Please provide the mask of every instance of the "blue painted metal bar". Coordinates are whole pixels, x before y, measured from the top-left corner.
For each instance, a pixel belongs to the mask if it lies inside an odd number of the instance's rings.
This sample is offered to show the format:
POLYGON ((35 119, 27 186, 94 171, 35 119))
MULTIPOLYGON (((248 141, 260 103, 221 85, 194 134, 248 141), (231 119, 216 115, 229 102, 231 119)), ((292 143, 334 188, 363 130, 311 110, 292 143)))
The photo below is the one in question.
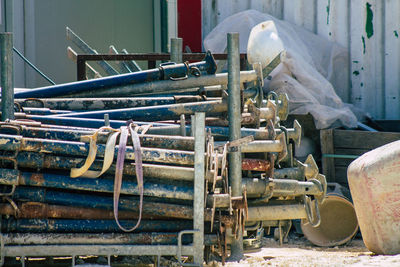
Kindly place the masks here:
POLYGON ((165 65, 158 68, 149 70, 132 73, 117 75, 96 79, 74 82, 63 84, 43 87, 21 92, 16 92, 14 95, 15 98, 44 98, 70 94, 92 90, 119 87, 124 85, 148 82, 148 81, 161 80, 178 79, 186 77, 194 70, 199 71, 196 73, 204 73, 213 74, 216 70, 216 65, 211 53, 207 53, 205 60, 200 62, 188 64, 183 64, 165 65))
MULTIPOLYGON (((5 185, 14 184, 16 179, 19 186, 20 185, 34 186, 65 189, 74 190, 79 190, 95 192, 101 192, 112 193, 114 189, 114 181, 110 179, 73 178, 67 176, 48 173, 19 172, 12 169, 0 169, 0 183, 5 185)), ((193 187, 180 185, 179 187, 173 184, 149 183, 144 183, 144 196, 163 198, 189 200, 193 200, 193 187)), ((135 195, 139 195, 139 191, 137 183, 125 180, 122 184, 121 190, 121 194, 135 195)))
POLYGON ((68 110, 52 110, 48 108, 41 108, 29 107, 25 107, 20 110, 26 114, 35 115, 46 115, 44 116, 53 115, 59 115, 72 113, 72 111, 68 110))
POLYGON ((208 101, 193 103, 178 104, 150 107, 130 108, 107 110, 74 113, 59 115, 53 115, 50 117, 68 117, 91 118, 103 118, 105 114, 109 114, 110 119, 117 120, 128 120, 130 119, 144 121, 158 121, 179 119, 181 114, 188 115, 192 115, 196 112, 206 112, 208 115, 219 114, 227 111, 227 103, 223 100, 215 100, 213 101, 208 101))
MULTIPOLYGON (((68 171, 72 168, 77 168, 83 165, 86 159, 74 157, 56 156, 50 154, 31 152, 19 152, 17 156, 17 161, 18 167, 26 169, 39 170, 47 169, 64 171, 68 171)), ((165 179, 179 181, 193 181, 194 169, 189 167, 175 166, 151 164, 143 164, 143 174, 145 178, 165 179)), ((135 165, 131 164, 126 164, 124 167, 124 175, 131 177, 136 177, 135 165)), ((89 169, 99 171, 101 171, 104 162, 95 160, 89 169)), ((115 174, 115 165, 111 165, 105 174, 115 174)))
MULTIPOLYGON (((169 126, 157 127, 153 127, 149 129, 147 133, 151 134, 166 135, 180 135, 180 125, 171 125, 169 126)), ((241 128, 241 137, 249 136, 253 135, 255 140, 265 140, 269 139, 268 130, 263 129, 241 128)), ((206 130, 211 132, 211 134, 215 137, 227 140, 229 136, 229 127, 211 126, 206 126, 206 130)), ((185 129, 188 136, 191 132, 191 126, 186 126, 185 129)))
MULTIPOLYGON (((114 220, 79 220, 59 219, 55 220, 49 219, 16 219, 11 218, 2 220, 1 228, 2 232, 19 232, 24 233, 29 232, 33 233, 48 232, 46 233, 54 232, 67 233, 65 232, 76 233, 88 233, 122 232, 116 224, 114 220)), ((183 230, 192 228, 192 220, 176 220, 172 221, 152 220, 142 221, 136 232, 177 232, 183 230)), ((132 227, 137 221, 120 220, 127 227, 132 227)))
MULTIPOLYGON (((87 194, 72 192, 74 193, 63 191, 57 191, 46 188, 38 187, 18 186, 15 191, 13 198, 14 200, 21 201, 42 202, 55 205, 60 205, 78 207, 92 208, 108 210, 113 210, 113 199, 111 195, 108 196, 104 195, 100 196, 95 194, 87 194)), ((160 217, 166 217, 182 219, 193 219, 193 210, 191 206, 178 204, 165 203, 165 201, 161 202, 156 202, 144 199, 143 208, 143 215, 150 215, 160 217)), ((137 198, 125 196, 121 196, 119 203, 119 210, 139 212, 139 201, 137 198)))
MULTIPOLYGON (((0 134, 17 134, 24 137, 46 139, 58 140, 75 141, 79 142, 88 140, 89 139, 83 140, 83 136, 91 135, 95 133, 95 130, 87 131, 89 130, 65 129, 60 129, 40 127, 31 127, 22 125, 17 128, 12 124, 0 124, 0 134)), ((181 150, 194 151, 194 141, 193 137, 171 136, 150 135, 146 134, 138 136, 140 137, 141 146, 168 149, 181 150)), ((97 144, 105 144, 109 135, 107 132, 99 132, 97 138, 97 144)), ((127 144, 132 145, 131 139, 127 144)))
MULTIPOLYGON (((89 143, 68 141, 52 140, 33 138, 27 138, 19 136, 0 134, 0 150, 13 151, 44 152, 50 154, 65 155, 74 156, 87 157, 89 150, 89 143)), ((175 164, 186 165, 194 165, 194 153, 189 151, 160 149, 156 148, 142 148, 142 157, 144 162, 155 162, 175 164)), ((134 160, 134 150, 130 145, 126 150, 125 160, 134 160)), ((97 144, 97 157, 104 157, 105 145, 101 144, 97 144)), ((117 146, 115 149, 115 157, 117 156, 117 146)))
MULTIPOLYGON (((204 98, 200 96, 186 94, 181 96, 175 95, 167 97, 154 96, 152 97, 138 97, 116 98, 62 98, 28 99, 17 99, 13 101, 26 110, 27 107, 32 108, 48 108, 54 110, 67 110, 78 111, 118 109, 122 107, 131 107, 129 108, 137 107, 152 106, 167 105, 179 103, 184 103, 204 101, 204 98)), ((213 99, 206 99, 209 100, 216 100, 215 98, 213 99)))
MULTIPOLYGON (((86 118, 83 120, 82 118, 64 117, 43 116, 35 115, 26 115, 25 118, 48 124, 58 125, 71 126, 90 128, 94 128, 97 129, 105 125, 104 119, 94 119, 86 118)), ((119 128, 122 126, 126 126, 126 121, 120 120, 110 120, 110 127, 115 128, 119 128)), ((133 121, 134 124, 141 125, 146 125, 150 124, 156 127, 165 126, 170 126, 170 124, 162 123, 145 122, 133 121)))

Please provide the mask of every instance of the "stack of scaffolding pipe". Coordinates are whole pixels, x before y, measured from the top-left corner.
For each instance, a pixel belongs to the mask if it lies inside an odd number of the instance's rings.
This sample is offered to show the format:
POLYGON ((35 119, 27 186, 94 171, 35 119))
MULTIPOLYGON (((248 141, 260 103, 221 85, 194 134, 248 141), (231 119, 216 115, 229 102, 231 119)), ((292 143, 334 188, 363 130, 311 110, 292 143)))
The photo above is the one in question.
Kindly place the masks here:
MULTIPOLYGON (((206 193, 204 210, 205 244, 224 248, 226 240, 233 240, 232 232, 223 229, 242 229, 244 222, 267 221, 287 221, 293 219, 310 219, 316 225, 319 219, 310 210, 311 205, 318 206, 324 198, 326 179, 320 175, 312 156, 302 163, 293 158, 293 146, 300 142, 301 127, 296 121, 292 128, 281 127, 280 122, 286 119, 288 109, 285 97, 271 95, 264 99, 260 85, 262 76, 257 68, 240 73, 241 92, 240 111, 241 120, 240 139, 230 141, 227 121, 229 92, 225 91, 228 80, 227 74, 214 74, 213 61, 209 58, 203 62, 188 65, 191 70, 187 79, 176 79, 186 68, 180 64, 175 73, 173 67, 168 67, 169 80, 144 82, 141 75, 152 73, 159 79, 155 71, 75 83, 46 88, 16 93, 17 120, 0 123, 0 192, 6 196, 0 204, 2 217, 1 232, 6 234, 6 244, 19 244, 18 235, 33 239, 32 244, 39 244, 38 233, 48 234, 49 244, 58 239, 61 243, 76 244, 85 234, 91 236, 96 244, 122 244, 127 240, 136 244, 175 244, 179 231, 193 229, 193 222, 197 217, 193 203, 196 199, 194 187, 196 163, 194 134, 197 123, 191 116, 202 111, 206 116, 204 130, 207 135, 204 146, 204 189, 206 193), (116 162, 121 144, 120 136, 127 123, 137 131, 142 162, 140 170, 143 174, 143 200, 142 205, 136 149, 132 138, 128 137, 122 173, 123 179, 118 203, 119 217, 124 228, 135 226, 140 214, 142 219, 134 234, 125 234, 115 221, 115 174, 119 169, 116 162), (227 174, 228 154, 239 151, 241 158, 241 170, 243 178, 239 185, 243 191, 243 195, 232 195, 231 184, 227 174), (72 172, 88 164, 90 172, 102 173, 97 179, 86 173, 75 176, 72 172), (220 93, 209 98, 202 88, 211 86, 220 93), (174 97, 162 95, 179 90, 179 95, 174 97), (104 240, 96 239, 100 233, 107 233, 104 240), (113 134, 117 136, 114 143, 110 141, 113 134), (145 93, 153 96, 138 97, 145 93), (131 84, 135 76, 140 79, 131 84), (67 236, 71 236, 71 242, 66 241, 67 236), (66 95, 70 98, 54 98, 66 95), (198 76, 194 66, 201 72, 198 76), (95 157, 90 156, 95 148, 95 157)), ((189 236, 182 241, 188 245, 193 239, 189 236)))

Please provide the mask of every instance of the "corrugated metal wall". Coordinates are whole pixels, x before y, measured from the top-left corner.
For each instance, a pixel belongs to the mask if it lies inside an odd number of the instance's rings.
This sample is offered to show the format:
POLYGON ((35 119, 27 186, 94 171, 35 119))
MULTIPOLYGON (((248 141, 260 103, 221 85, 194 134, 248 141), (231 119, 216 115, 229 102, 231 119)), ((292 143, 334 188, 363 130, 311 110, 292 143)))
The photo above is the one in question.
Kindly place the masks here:
POLYGON ((345 102, 350 102, 368 112, 376 119, 400 119, 400 0, 254 0, 203 0, 203 38, 207 35, 217 24, 227 17, 235 13, 249 9, 254 9, 271 14, 278 18, 300 25, 317 34, 342 45, 350 51, 350 76, 349 87, 338 93, 345 102))

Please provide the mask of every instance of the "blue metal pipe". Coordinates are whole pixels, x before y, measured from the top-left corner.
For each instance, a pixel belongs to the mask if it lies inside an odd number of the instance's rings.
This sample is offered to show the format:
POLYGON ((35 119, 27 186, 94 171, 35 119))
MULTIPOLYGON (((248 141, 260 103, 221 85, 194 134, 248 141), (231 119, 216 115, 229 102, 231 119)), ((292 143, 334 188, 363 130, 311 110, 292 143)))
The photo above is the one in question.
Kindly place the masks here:
POLYGON ((159 68, 125 74, 110 76, 96 79, 74 82, 63 84, 43 87, 21 92, 16 92, 14 95, 15 98, 44 98, 70 94, 91 90, 118 87, 131 84, 142 83, 150 81, 161 80, 178 79, 186 77, 191 74, 193 70, 199 71, 196 73, 201 73, 214 74, 216 70, 216 64, 210 52, 208 52, 204 61, 188 64, 181 63, 181 64, 168 65, 160 66, 159 68))
MULTIPOLYGON (((23 172, 10 169, 0 169, 0 184, 8 185, 17 183, 19 185, 44 187, 86 191, 112 193, 114 190, 114 181, 110 179, 73 178, 67 176, 48 173, 43 173, 23 172)), ((144 196, 163 198, 189 200, 193 200, 193 187, 180 185, 179 187, 171 184, 151 183, 144 183, 144 196)), ((125 180, 122 184, 121 190, 121 194, 135 195, 139 195, 139 191, 137 183, 125 180)))
MULTIPOLYGON (((148 130, 147 134, 170 135, 180 135, 180 126, 176 125, 171 125, 169 126, 157 127, 153 127, 148 130)), ((241 128, 241 137, 250 136, 254 136, 254 140, 265 140, 269 139, 268 130, 260 129, 245 128, 241 128)), ((229 127, 211 126, 206 126, 206 132, 211 131, 211 133, 214 137, 227 140, 229 136, 229 127)), ((191 134, 191 126, 186 126, 185 128, 187 136, 191 134)))
MULTIPOLYGON (((32 152, 19 152, 17 156, 17 164, 19 168, 35 170, 35 171, 44 169, 57 170, 69 172, 71 168, 76 168, 81 166, 85 163, 85 158, 58 156, 48 154, 32 152)), ((146 180, 151 178, 177 181, 193 181, 194 169, 189 167, 173 166, 167 165, 147 164, 143 164, 143 175, 146 180)), ((136 173, 135 166, 131 164, 126 164, 122 173, 128 177, 136 177, 136 173)), ((95 160, 89 169, 99 171, 103 168, 103 162, 95 160)), ((107 171, 105 175, 115 173, 115 166, 113 163, 107 171)))
MULTIPOLYGON (((52 109, 53 112, 58 112, 63 109, 63 113, 68 113, 64 111, 82 111, 99 110, 118 109, 122 107, 131 107, 129 108, 137 107, 152 106, 167 105, 179 103, 184 103, 204 101, 203 97, 196 95, 188 95, 187 93, 183 93, 183 95, 172 95, 168 97, 155 96, 149 97, 145 97, 107 98, 58 98, 34 99, 16 99, 14 102, 21 106, 25 113, 30 113, 26 111, 33 108, 47 108, 52 109)), ((207 99, 209 100, 216 100, 215 99, 207 99)))
MULTIPOLYGON (((73 233, 87 233, 122 232, 122 231, 117 225, 114 220, 81 220, 59 219, 54 220, 52 219, 15 219, 11 217, 7 219, 2 220, 1 228, 2 232, 19 232, 24 233, 28 232, 33 233, 48 232, 46 233, 55 232, 64 233, 68 232, 73 233)), ((176 232, 187 229, 193 229, 193 224, 191 220, 176 220, 172 221, 152 220, 142 220, 140 226, 135 230, 138 232, 176 232)), ((127 227, 131 227, 135 225, 136 221, 121 220, 120 222, 127 227)))
POLYGON ((69 110, 52 110, 48 108, 41 108, 29 107, 25 107, 21 109, 25 114, 36 115, 41 115, 45 116, 52 115, 59 115, 71 113, 73 112, 69 110))
MULTIPOLYGON (((26 201, 48 203, 48 204, 69 206, 76 207, 94 208, 98 209, 109 210, 113 210, 113 200, 112 196, 90 194, 74 193, 63 191, 57 191, 46 188, 36 187, 18 186, 15 191, 12 199, 19 201, 26 201)), ((177 204, 165 203, 165 199, 163 202, 156 202, 144 199, 143 208, 143 214, 159 217, 166 217, 182 219, 193 219, 193 210, 191 206, 177 204)), ((139 212, 139 201, 137 198, 125 196, 121 196, 119 202, 119 210, 139 212)))
POLYGON ((192 115, 197 112, 204 112, 208 115, 219 114, 227 111, 227 105, 225 101, 221 100, 216 100, 212 101, 208 101, 193 103, 178 104, 135 108, 130 108, 107 110, 84 112, 80 112, 58 115, 53 115, 48 117, 68 117, 91 118, 95 118, 99 119, 104 117, 104 114, 109 114, 110 119, 115 120, 127 120, 154 121, 172 120, 179 119, 181 114, 188 115, 192 115))
MULTIPOLYGON (((89 150, 89 143, 67 141, 53 140, 30 138, 26 138, 19 136, 0 134, 0 150, 13 151, 42 152, 50 154, 87 157, 89 150)), ((144 162, 155 162, 175 164, 186 165, 194 165, 194 153, 189 151, 172 150, 153 148, 144 148, 142 150, 142 157, 144 162)), ((134 150, 131 146, 127 147, 125 156, 126 160, 134 160, 134 150)), ((105 145, 101 144, 97 144, 97 157, 104 157, 105 145)), ((118 148, 117 146, 115 149, 115 157, 117 156, 118 148)))
MULTIPOLYGON (((43 123, 57 125, 73 126, 78 127, 93 128, 97 129, 105 125, 104 119, 92 119, 88 118, 82 119, 83 118, 63 117, 43 116, 35 115, 26 115, 24 118, 37 121, 43 123)), ((118 129, 122 126, 126 126, 126 121, 120 120, 110 120, 110 127, 118 129)), ((139 125, 146 125, 150 124, 156 127, 166 126, 170 126, 172 124, 160 123, 154 123, 134 121, 133 123, 139 125)))
MULTIPOLYGON (((94 134, 94 130, 59 129, 52 128, 37 127, 21 126, 18 133, 24 137, 56 140, 77 141, 77 142, 82 141, 82 137, 94 134)), ((150 135, 147 134, 139 136, 142 147, 149 147, 169 149, 193 151, 194 149, 194 141, 193 137, 170 136, 150 135)), ((0 127, 0 134, 15 134, 16 132, 14 128, 10 129, 8 124, 2 124, 0 127)), ((98 134, 97 141, 98 144, 105 144, 109 135, 108 133, 102 132, 98 134)), ((132 143, 129 139, 128 145, 132 145, 132 143)))

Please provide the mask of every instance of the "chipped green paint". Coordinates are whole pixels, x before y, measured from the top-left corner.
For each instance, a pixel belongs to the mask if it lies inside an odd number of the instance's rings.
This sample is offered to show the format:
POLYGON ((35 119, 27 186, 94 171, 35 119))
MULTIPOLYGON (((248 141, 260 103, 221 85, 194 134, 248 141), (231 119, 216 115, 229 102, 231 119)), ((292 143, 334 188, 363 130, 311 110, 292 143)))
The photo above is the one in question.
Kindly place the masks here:
POLYGON ((366 17, 366 22, 365 29, 367 36, 368 39, 372 37, 374 33, 373 26, 373 15, 372 6, 371 4, 367 2, 366 5, 367 16, 366 17))
POLYGON ((356 60, 352 62, 358 64, 360 62, 356 60))
POLYGON ((330 11, 330 0, 328 0, 328 5, 326 6, 327 16, 327 25, 329 25, 330 11))
POLYGON ((356 71, 353 72, 353 75, 357 76, 361 73, 360 72, 356 70, 356 71))
POLYGON ((366 45, 364 36, 362 36, 363 50, 363 54, 367 53, 366 52, 366 45))
POLYGON ((360 86, 363 87, 365 85, 362 83, 360 83, 360 86))
POLYGON ((398 32, 397 31, 396 29, 394 32, 395 37, 398 38, 399 36, 398 32))

